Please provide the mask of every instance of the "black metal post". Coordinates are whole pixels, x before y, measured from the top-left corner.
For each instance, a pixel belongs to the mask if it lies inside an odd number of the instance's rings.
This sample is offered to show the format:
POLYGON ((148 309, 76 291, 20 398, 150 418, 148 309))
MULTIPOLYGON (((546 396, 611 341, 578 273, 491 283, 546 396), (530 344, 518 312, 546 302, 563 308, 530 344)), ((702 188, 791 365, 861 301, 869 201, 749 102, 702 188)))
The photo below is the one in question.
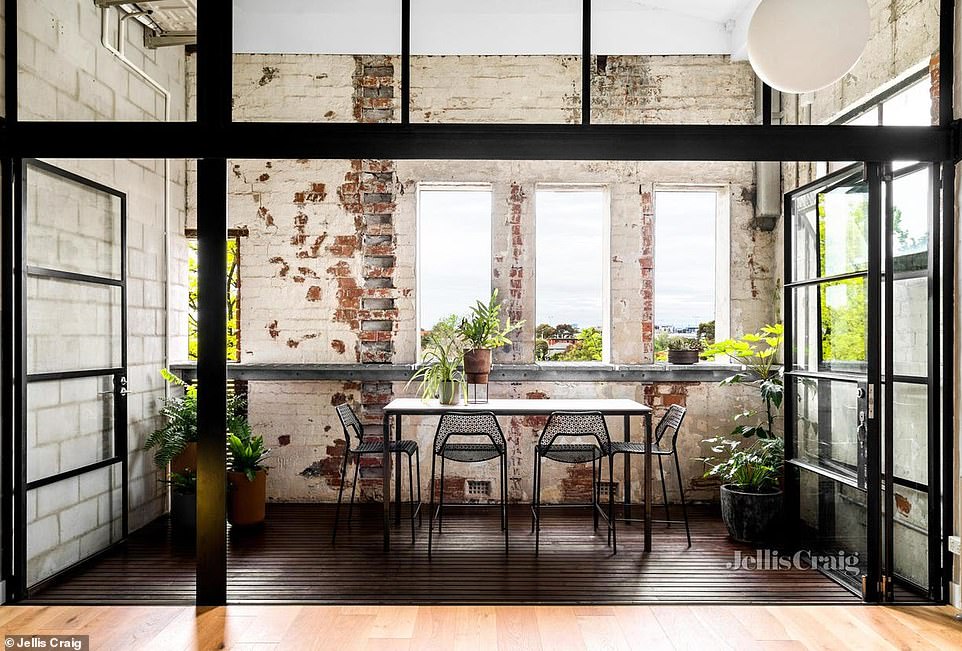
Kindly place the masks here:
POLYGON ((762 87, 762 125, 767 126, 772 126, 772 88, 767 84, 763 82, 762 87))
POLYGON ((591 124, 591 76, 592 72, 591 31, 591 23, 592 13, 591 0, 583 0, 582 21, 582 82, 581 105, 581 124, 586 125, 591 124))
POLYGON ((882 565, 881 549, 882 523, 882 468, 880 430, 880 420, 874 410, 880 395, 880 352, 879 348, 881 319, 880 304, 882 280, 881 267, 881 241, 877 235, 882 231, 881 169, 879 163, 868 163, 866 167, 866 176, 869 187, 868 214, 868 233, 873 235, 869 237, 867 290, 868 294, 867 337, 869 344, 867 353, 868 363, 867 384, 868 388, 867 451, 867 522, 866 531, 867 569, 865 597, 867 601, 880 601, 879 585, 882 565))
POLYGON ((18 74, 18 0, 6 0, 4 6, 4 36, 5 40, 4 45, 5 60, 4 64, 5 82, 5 111, 4 116, 6 131, 17 124, 18 120, 19 90, 18 74))
POLYGON ((411 34, 411 0, 402 0, 401 5, 401 82, 400 86, 401 92, 401 124, 410 124, 410 82, 411 34))
MULTIPOLYGON (((197 367, 198 389, 198 452, 196 556, 196 600, 199 605, 220 605, 226 603, 226 411, 227 389, 225 324, 226 320, 227 190, 227 158, 210 157, 198 161, 197 190, 198 222, 198 354, 197 367)), ((231 30, 223 27, 232 23, 232 3, 206 4, 198 10, 197 118, 200 129, 214 137, 227 135, 232 119, 232 63, 231 30)))
MULTIPOLYGON (((783 380, 784 384, 783 414, 785 474, 785 504, 788 533, 786 540, 800 540, 799 504, 800 494, 797 478, 798 471, 793 471, 791 477, 788 476, 788 463, 795 455, 795 447, 796 421, 795 417, 796 385, 794 377, 786 375, 783 380)), ((793 216, 794 206, 791 194, 784 197, 783 218, 783 272, 785 279, 783 286, 783 366, 786 371, 794 370, 794 289, 786 285, 794 279, 794 221, 793 216)))

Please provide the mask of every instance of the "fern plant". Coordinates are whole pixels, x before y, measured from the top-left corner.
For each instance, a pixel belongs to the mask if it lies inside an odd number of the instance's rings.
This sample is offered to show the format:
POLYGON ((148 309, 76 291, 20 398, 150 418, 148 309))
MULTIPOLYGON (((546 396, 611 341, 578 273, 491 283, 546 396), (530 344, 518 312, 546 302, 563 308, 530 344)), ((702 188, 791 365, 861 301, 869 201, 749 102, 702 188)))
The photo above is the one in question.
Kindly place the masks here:
POLYGON ((449 383, 457 385, 463 395, 466 391, 465 377, 461 369, 464 353, 461 343, 453 333, 442 333, 432 332, 427 337, 427 344, 422 351, 422 361, 423 365, 418 368, 405 386, 406 389, 415 380, 420 382, 419 392, 423 400, 427 401, 436 397, 442 389, 442 385, 449 383))
MULTIPOLYGON (((162 400, 161 414, 164 418, 164 426, 149 435, 145 442, 144 450, 153 452, 154 464, 160 468, 164 468, 191 443, 198 441, 197 416, 197 387, 187 383, 166 369, 162 369, 161 374, 168 383, 183 390, 182 395, 162 400)), ((226 406, 229 430, 233 422, 243 418, 246 402, 242 396, 235 395, 229 397, 226 406)))

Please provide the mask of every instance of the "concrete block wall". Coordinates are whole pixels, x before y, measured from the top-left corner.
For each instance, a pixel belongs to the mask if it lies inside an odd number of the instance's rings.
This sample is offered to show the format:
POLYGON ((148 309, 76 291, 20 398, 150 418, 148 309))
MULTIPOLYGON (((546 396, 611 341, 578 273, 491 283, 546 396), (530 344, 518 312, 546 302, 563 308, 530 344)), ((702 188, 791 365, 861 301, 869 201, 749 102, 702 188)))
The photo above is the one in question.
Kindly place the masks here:
MULTIPOLYGON (((145 437, 159 425, 158 408, 166 389, 159 373, 166 363, 165 354, 178 359, 186 357, 186 243, 180 226, 185 222, 185 162, 169 162, 170 188, 165 190, 165 163, 161 160, 55 160, 53 164, 128 194, 128 423, 130 527, 135 530, 166 510, 166 491, 149 456, 141 451, 145 437), (171 230, 169 270, 165 262, 165 205, 169 207, 171 230), (167 311, 167 293, 173 298, 167 311)), ((164 98, 101 47, 100 11, 88 0, 22 0, 20 7, 19 56, 20 120, 161 120, 164 116, 164 98)), ((116 466, 28 492, 28 584, 44 579, 120 537, 120 474, 116 466)), ((96 389, 77 381, 31 387, 29 472, 45 476, 104 455, 104 425, 109 416, 99 401, 83 398, 96 389)), ((89 265, 110 260, 102 255, 108 238, 93 235, 104 230, 102 198, 59 182, 49 182, 34 173, 32 179, 43 181, 29 197, 38 221, 28 225, 29 252, 44 264, 62 268, 70 263, 89 265)), ((57 364, 57 368, 86 364, 101 340, 98 353, 106 347, 108 319, 105 298, 43 288, 33 281, 28 288, 36 302, 30 316, 31 363, 57 364)), ((142 28, 130 21, 126 55, 171 91, 171 120, 186 119, 185 56, 182 48, 145 49, 142 28)))

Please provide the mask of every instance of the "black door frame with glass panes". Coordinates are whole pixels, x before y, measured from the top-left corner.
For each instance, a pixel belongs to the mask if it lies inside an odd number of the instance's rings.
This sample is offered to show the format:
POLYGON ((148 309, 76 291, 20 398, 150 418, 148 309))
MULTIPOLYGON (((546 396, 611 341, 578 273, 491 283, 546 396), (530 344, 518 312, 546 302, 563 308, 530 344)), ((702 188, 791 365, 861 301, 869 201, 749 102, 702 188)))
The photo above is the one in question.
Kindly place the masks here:
POLYGON ((941 182, 938 164, 852 164, 785 195, 785 418, 787 518, 798 547, 827 575, 871 602, 941 601, 945 598, 942 544, 944 515, 942 500, 943 460, 952 435, 942 437, 941 281, 941 182), (909 194, 917 199, 911 206, 904 202, 909 194), (903 191, 913 183, 914 194, 903 191))

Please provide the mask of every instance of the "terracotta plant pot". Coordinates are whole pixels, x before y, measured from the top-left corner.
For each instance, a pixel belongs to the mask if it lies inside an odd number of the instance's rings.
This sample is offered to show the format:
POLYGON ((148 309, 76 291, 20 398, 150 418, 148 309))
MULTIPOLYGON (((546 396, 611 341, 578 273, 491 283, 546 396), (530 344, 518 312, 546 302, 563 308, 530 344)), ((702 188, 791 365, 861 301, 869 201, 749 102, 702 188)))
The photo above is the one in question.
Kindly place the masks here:
POLYGON ((668 350, 668 361, 673 364, 686 365, 696 364, 699 360, 700 351, 696 350, 668 350))
POLYGON ((264 521, 266 514, 266 471, 261 470, 256 473, 254 481, 250 481, 244 473, 231 471, 227 473, 229 487, 228 504, 228 520, 232 525, 241 527, 260 524, 264 521))
POLYGON ((492 364, 492 351, 489 349, 474 349, 464 353, 464 370, 468 384, 487 384, 492 364))
POLYGON ((185 448, 171 460, 170 467, 172 472, 183 473, 186 468, 196 473, 197 467, 197 442, 186 443, 185 448))

